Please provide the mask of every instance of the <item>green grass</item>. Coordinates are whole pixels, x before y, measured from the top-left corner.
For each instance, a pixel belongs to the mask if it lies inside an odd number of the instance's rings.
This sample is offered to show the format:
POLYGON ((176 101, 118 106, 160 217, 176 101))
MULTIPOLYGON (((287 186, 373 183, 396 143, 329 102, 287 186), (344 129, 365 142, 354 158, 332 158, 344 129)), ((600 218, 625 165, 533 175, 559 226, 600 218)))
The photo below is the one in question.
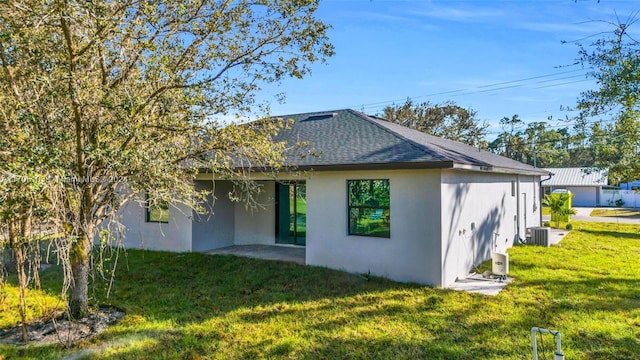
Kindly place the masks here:
MULTIPOLYGON (((0 345, 0 353, 9 358, 58 358, 84 350, 95 359, 254 359, 258 358, 309 359, 531 359, 530 328, 536 326, 561 330, 566 359, 633 359, 640 353, 640 226, 574 222, 575 230, 570 232, 560 245, 549 248, 518 246, 510 249, 510 271, 515 280, 495 298, 485 296, 399 283, 377 278, 367 281, 362 277, 322 268, 233 257, 130 251, 118 271, 115 296, 109 299, 97 298, 96 302, 112 304, 127 311, 122 321, 97 339, 83 342, 70 350, 55 346, 17 348, 0 345)), ((44 291, 55 295, 61 285, 54 280, 56 269, 44 273, 44 291)), ((553 338, 547 334, 543 343, 548 351, 553 347, 553 338)))
POLYGON ((640 210, 620 209, 594 209, 590 214, 590 216, 597 217, 622 217, 629 218, 640 219, 640 210))

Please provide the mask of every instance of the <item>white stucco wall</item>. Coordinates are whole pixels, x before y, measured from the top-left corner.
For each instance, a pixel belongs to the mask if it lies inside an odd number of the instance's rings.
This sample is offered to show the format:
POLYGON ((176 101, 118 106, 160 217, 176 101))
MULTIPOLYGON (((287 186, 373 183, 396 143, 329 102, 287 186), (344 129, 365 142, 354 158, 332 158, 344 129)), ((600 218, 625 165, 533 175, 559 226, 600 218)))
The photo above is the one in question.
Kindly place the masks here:
POLYGON ((141 201, 143 194, 137 200, 128 202, 121 210, 120 222, 125 226, 125 233, 124 244, 126 248, 131 248, 180 252, 187 252, 192 250, 192 242, 191 209, 182 205, 171 205, 169 208, 169 223, 154 223, 146 222, 146 213, 141 201))
POLYGON ((254 209, 247 209, 244 203, 236 201, 234 213, 235 218, 234 245, 262 244, 269 245, 275 244, 276 215, 275 196, 275 181, 258 181, 263 187, 263 192, 258 195, 258 202, 260 206, 254 209))
POLYGON ((386 171, 314 172, 307 181, 307 231, 306 260, 307 264, 324 266, 356 273, 367 273, 387 277, 398 281, 415 282, 426 284, 439 284, 440 278, 440 170, 392 170, 386 171), (382 238, 348 235, 347 196, 347 181, 356 179, 390 179, 390 220, 391 238, 382 238))
POLYGON ((193 213, 192 236, 193 242, 192 247, 192 251, 204 251, 234 245, 235 219, 234 215, 236 203, 231 201, 228 195, 232 190, 232 185, 231 181, 225 181, 197 180, 194 184, 198 190, 205 190, 213 192, 208 196, 206 208, 207 213, 203 214, 193 213))
POLYGON ((473 267, 490 258, 495 243, 498 251, 503 251, 512 246, 516 238, 518 225, 520 229, 520 237, 524 238, 527 227, 540 225, 539 215, 540 207, 537 177, 453 170, 442 170, 442 177, 442 272, 441 285, 446 286, 467 275, 473 267), (519 213, 519 223, 517 217, 519 213))

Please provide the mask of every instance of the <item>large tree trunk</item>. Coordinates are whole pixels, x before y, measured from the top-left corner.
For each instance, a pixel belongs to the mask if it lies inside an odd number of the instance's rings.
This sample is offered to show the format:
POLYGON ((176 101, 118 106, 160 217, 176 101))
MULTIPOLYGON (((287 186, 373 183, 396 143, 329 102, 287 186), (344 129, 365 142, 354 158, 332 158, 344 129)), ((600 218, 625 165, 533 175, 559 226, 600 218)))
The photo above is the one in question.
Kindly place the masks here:
POLYGON ((72 245, 71 252, 71 266, 73 277, 73 284, 71 291, 69 306, 70 313, 72 317, 78 319, 88 315, 88 291, 89 265, 89 260, 91 248, 91 239, 86 234, 81 237, 72 245))
POLYGON ((25 269, 26 257, 26 245, 23 239, 14 250, 17 274, 17 278, 19 286, 19 313, 21 320, 21 330, 22 340, 25 344, 29 341, 27 325, 27 317, 26 313, 27 309, 26 298, 27 276, 25 269))

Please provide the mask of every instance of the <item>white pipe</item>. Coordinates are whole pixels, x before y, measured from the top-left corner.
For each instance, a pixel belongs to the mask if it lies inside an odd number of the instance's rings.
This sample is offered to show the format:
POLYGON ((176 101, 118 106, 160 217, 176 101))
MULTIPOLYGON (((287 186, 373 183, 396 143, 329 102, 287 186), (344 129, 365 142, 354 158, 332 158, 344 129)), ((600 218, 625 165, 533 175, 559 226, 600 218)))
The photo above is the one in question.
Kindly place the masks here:
POLYGON ((520 205, 521 207, 520 192, 520 175, 516 175, 516 198, 517 196, 516 203, 517 208, 516 211, 516 221, 517 241, 519 241, 519 243, 522 239, 520 235, 521 231, 521 221, 520 223, 521 212, 520 205))
POLYGON ((536 333, 546 334, 545 333, 554 335, 556 339, 556 346, 557 348, 554 354, 554 360, 565 360, 564 355, 561 348, 561 335, 559 331, 545 329, 543 328, 533 327, 531 331, 532 332, 533 348, 533 360, 538 360, 537 347, 537 340, 536 333))

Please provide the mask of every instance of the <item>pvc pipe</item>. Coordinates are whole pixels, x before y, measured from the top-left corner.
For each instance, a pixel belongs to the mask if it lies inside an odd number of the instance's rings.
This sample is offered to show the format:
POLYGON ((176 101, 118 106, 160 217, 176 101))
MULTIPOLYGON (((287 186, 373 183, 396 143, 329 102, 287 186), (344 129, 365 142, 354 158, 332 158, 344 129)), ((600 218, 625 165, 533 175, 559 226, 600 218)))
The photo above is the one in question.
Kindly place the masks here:
POLYGON ((554 335, 556 339, 556 346, 557 348, 554 354, 554 360, 564 360, 565 358, 563 353, 561 349, 561 335, 559 331, 545 329, 543 328, 533 327, 531 331, 532 332, 533 348, 533 360, 538 360, 537 347, 537 342, 536 333, 546 334, 545 333, 554 335))

